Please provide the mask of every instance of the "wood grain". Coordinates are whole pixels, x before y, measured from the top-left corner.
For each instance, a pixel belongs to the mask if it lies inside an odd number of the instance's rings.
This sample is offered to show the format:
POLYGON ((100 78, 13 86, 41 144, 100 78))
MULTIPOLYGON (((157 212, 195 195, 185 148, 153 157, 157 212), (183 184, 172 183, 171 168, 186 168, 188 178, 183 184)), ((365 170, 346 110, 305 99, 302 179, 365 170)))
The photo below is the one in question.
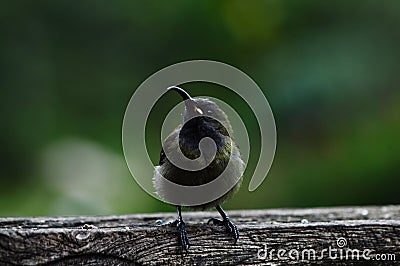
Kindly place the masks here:
POLYGON ((188 252, 183 254, 179 246, 175 228, 171 225, 161 224, 175 219, 175 213, 167 213, 109 216, 83 217, 42 217, 0 218, 0 264, 23 264, 28 265, 45 264, 68 265, 73 264, 102 265, 242 265, 267 264, 271 265, 304 264, 338 265, 365 264, 395 265, 400 263, 400 206, 382 206, 378 207, 351 207, 230 211, 227 212, 239 228, 240 236, 239 240, 235 245, 230 236, 226 234, 224 228, 206 224, 209 218, 218 216, 216 212, 183 212, 191 247, 188 252), (321 254, 321 250, 336 248, 336 260, 325 254, 321 254), (349 253, 349 249, 359 249, 359 261, 349 253), (362 256, 362 252, 367 249, 372 251, 368 253, 370 260, 365 260, 362 256), (278 257, 277 249, 284 249, 286 253, 278 257), (295 258, 297 249, 299 259, 290 258, 288 252, 295 258), (387 260, 377 260, 383 253, 387 260), (308 254, 310 249, 315 250, 316 255, 308 254), (338 245, 343 245, 343 238, 346 243, 341 249, 338 245), (340 249, 343 255, 340 259, 340 249))

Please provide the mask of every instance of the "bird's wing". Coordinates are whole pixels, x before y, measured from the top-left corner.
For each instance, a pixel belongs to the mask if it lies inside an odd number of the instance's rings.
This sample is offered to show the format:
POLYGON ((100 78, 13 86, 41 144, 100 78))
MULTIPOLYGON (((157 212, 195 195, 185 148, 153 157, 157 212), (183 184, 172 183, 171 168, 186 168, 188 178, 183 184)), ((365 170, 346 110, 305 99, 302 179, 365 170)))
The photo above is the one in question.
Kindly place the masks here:
POLYGON ((165 153, 163 149, 161 149, 159 163, 160 166, 165 163, 166 159, 166 157, 165 153))
MULTIPOLYGON (((177 138, 178 138, 181 127, 181 125, 179 125, 174 131, 170 133, 170 134, 165 140, 163 144, 163 147, 164 147, 168 150, 167 151, 174 148, 175 147, 177 147, 177 138), (165 144, 167 146, 164 146, 165 144)), ((160 154, 159 164, 160 166, 165 163, 168 159, 163 148, 162 147, 160 154)))

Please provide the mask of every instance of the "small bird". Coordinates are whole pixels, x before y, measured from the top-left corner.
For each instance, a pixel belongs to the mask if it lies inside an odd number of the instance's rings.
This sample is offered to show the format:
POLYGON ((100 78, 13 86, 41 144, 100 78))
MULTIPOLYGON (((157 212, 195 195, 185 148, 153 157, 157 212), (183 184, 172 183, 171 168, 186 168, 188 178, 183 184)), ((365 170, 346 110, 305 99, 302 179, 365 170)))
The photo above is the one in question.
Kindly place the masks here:
MULTIPOLYGON (((227 173, 229 181, 236 182, 229 191, 212 201, 198 205, 184 206, 194 210, 204 210, 215 207, 223 219, 211 218, 208 223, 225 226, 227 231, 233 236, 235 244, 239 236, 238 230, 224 211, 221 206, 225 201, 238 191, 241 184, 245 165, 241 158, 239 149, 233 138, 231 125, 226 114, 211 100, 204 98, 192 98, 186 91, 179 87, 173 86, 167 90, 178 92, 185 102, 185 107, 183 115, 183 123, 178 126, 165 140, 160 155, 159 166, 155 166, 155 173, 153 179, 153 183, 157 193, 162 198, 167 200, 169 196, 178 197, 180 195, 171 195, 173 192, 166 189, 164 178, 176 184, 186 186, 198 186, 209 183, 221 175, 227 167, 230 160, 229 167, 227 173), (215 144, 214 156, 207 156, 203 154, 204 159, 195 162, 200 170, 193 171, 182 168, 174 164, 166 153, 172 154, 177 153, 179 149, 185 157, 191 160, 195 160, 201 157, 200 141, 204 138, 211 138, 215 144)), ((189 247, 189 242, 186 230, 186 226, 181 213, 182 205, 176 205, 178 217, 173 223, 177 227, 178 233, 178 237, 182 250, 187 251, 189 247)))

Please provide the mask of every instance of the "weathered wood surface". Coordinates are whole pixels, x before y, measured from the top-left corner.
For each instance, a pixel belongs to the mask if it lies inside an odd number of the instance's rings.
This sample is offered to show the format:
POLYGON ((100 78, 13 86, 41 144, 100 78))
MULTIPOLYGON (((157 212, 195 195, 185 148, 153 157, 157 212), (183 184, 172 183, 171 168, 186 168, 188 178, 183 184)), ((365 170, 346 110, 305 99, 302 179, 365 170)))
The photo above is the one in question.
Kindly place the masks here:
POLYGON ((167 213, 94 217, 76 217, 0 218, 0 264, 55 264, 68 265, 73 264, 96 265, 198 265, 219 264, 223 265, 258 264, 283 265, 295 263, 332 265, 369 264, 393 265, 400 264, 400 206, 373 207, 318 208, 308 209, 281 209, 246 211, 228 211, 231 218, 238 226, 240 233, 240 239, 235 245, 230 236, 226 234, 224 228, 205 223, 211 217, 217 217, 217 212, 184 212, 184 217, 191 246, 188 253, 182 254, 176 235, 176 228, 166 225, 160 225, 160 220, 167 222, 175 219, 175 213, 167 213), (344 253, 349 249, 360 249, 359 260, 344 253), (337 249, 335 259, 326 254, 321 254, 321 250, 330 248, 337 249), (280 256, 271 249, 286 249, 286 257, 280 256), (369 260, 365 260, 361 255, 365 249, 371 250, 369 260), (386 260, 377 260, 376 254, 386 254, 386 260), (294 259, 289 258, 290 249, 297 249, 299 260, 296 259, 296 252, 292 251, 291 255, 294 259), (310 258, 304 250, 315 249, 316 257, 310 252, 310 258), (346 241, 345 245, 339 248, 344 242, 338 243, 338 238, 346 241), (267 249, 267 257, 262 251, 267 249), (341 249, 343 256, 339 258, 341 249))

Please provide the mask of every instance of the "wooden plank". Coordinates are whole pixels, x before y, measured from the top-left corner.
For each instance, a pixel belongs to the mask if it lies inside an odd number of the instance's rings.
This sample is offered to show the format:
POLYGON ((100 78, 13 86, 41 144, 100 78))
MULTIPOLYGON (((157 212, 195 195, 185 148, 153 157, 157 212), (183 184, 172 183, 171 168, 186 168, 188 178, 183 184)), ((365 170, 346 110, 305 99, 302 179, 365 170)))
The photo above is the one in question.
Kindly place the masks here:
POLYGON ((161 224, 175 219, 175 213, 163 213, 113 216, 77 217, 38 217, 0 218, 0 264, 31 264, 53 263, 63 265, 71 264, 104 265, 206 265, 213 264, 234 265, 241 264, 245 265, 258 264, 283 265, 301 263, 345 265, 371 263, 385 265, 396 265, 400 260, 400 206, 382 206, 378 207, 347 207, 300 209, 286 209, 227 211, 231 218, 236 224, 240 232, 240 239, 235 245, 223 227, 206 224, 209 218, 218 216, 216 212, 183 212, 191 247, 188 252, 183 254, 179 246, 175 228, 170 225, 161 224))

